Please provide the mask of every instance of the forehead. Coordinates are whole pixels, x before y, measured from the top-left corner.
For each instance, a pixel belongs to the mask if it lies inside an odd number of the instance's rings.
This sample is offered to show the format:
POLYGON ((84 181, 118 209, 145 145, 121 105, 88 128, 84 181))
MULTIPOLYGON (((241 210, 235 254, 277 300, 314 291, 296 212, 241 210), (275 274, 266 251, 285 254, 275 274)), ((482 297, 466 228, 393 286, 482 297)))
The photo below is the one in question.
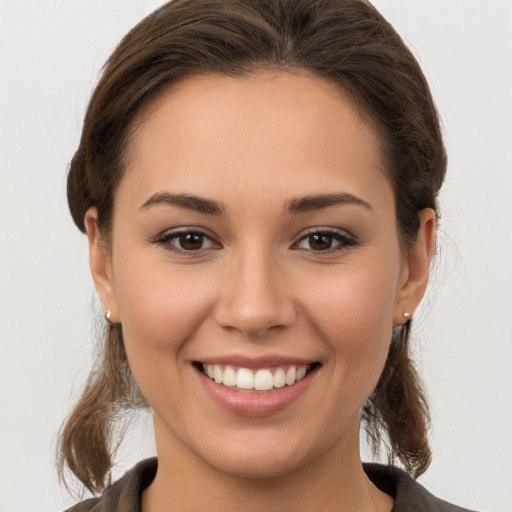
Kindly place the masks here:
POLYGON ((378 138, 356 108, 339 87, 325 80, 301 74, 285 72, 265 73, 238 78, 216 75, 198 76, 183 80, 160 96, 148 109, 130 141, 127 170, 120 187, 141 204, 150 194, 171 188, 175 191, 222 195, 270 190, 276 193, 280 187, 289 195, 296 196, 339 188, 341 178, 344 191, 357 194, 376 192, 387 180, 383 170, 378 138))

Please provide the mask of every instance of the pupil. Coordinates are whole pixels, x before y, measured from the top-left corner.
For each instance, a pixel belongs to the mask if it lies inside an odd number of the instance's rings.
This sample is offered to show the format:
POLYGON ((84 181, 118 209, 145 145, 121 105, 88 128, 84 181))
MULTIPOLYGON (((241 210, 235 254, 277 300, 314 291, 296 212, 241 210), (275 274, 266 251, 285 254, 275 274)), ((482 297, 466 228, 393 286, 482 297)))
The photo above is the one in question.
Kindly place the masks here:
POLYGON ((186 250, 197 250, 201 248, 203 241, 203 235, 191 233, 181 234, 179 239, 181 247, 186 250))
POLYGON ((315 250, 325 250, 330 248, 332 244, 332 235, 324 234, 316 234, 311 236, 310 237, 310 246, 315 250))

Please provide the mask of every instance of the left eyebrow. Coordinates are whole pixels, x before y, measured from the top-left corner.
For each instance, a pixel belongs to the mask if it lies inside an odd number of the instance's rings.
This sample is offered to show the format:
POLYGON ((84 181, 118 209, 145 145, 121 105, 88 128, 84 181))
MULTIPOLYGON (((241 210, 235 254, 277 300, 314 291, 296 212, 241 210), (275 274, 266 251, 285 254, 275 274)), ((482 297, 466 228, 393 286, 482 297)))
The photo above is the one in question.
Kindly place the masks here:
POLYGON ((349 193, 336 193, 330 194, 309 195, 299 198, 290 199, 286 204, 286 209, 290 214, 294 214, 314 211, 337 205, 354 205, 361 206, 373 212, 373 208, 369 203, 362 199, 349 193))
POLYGON ((214 215, 219 216, 225 214, 225 207, 223 204, 216 201, 188 194, 174 194, 167 192, 159 192, 152 195, 140 208, 142 210, 151 208, 156 205, 170 205, 208 215, 214 215))

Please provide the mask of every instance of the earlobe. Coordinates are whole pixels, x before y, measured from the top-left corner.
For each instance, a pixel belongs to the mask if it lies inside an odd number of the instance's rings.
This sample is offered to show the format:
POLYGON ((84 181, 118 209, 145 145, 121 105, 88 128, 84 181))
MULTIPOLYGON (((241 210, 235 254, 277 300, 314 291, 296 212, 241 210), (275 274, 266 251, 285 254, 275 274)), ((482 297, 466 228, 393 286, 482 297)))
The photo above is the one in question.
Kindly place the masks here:
POLYGON ((118 313, 112 274, 112 267, 110 253, 107 245, 101 234, 98 224, 98 213, 96 208, 92 207, 87 210, 84 220, 89 244, 89 263, 96 290, 103 305, 105 311, 110 311, 109 318, 109 323, 119 323, 119 317, 118 313))
POLYGON ((395 306, 393 323, 396 325, 401 325, 409 321, 422 299, 425 293, 429 278, 431 261, 435 252, 436 236, 436 215, 433 209, 427 208, 419 213, 420 224, 417 237, 414 246, 410 249, 406 265, 406 277, 400 285, 395 306))

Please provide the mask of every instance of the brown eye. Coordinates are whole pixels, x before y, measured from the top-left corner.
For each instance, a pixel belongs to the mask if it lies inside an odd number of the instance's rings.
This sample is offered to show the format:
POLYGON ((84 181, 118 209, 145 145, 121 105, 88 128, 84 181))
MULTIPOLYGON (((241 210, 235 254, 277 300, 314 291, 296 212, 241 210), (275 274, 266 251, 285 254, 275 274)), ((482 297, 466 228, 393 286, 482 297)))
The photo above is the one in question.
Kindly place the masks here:
POLYGON ((187 230, 179 230, 181 231, 170 232, 158 237, 154 241, 155 243, 169 250, 179 253, 199 253, 202 251, 212 249, 219 249, 220 245, 209 236, 199 231, 187 230))
POLYGON ((315 234, 308 236, 308 240, 310 248, 315 251, 323 251, 332 248, 333 236, 329 234, 315 234))
POLYGON ((180 248, 187 251, 194 251, 199 250, 203 248, 204 240, 204 235, 197 233, 184 233, 179 235, 178 240, 180 248))
POLYGON ((331 252, 348 248, 357 245, 357 241, 349 234, 342 230, 331 230, 321 231, 319 230, 305 235, 297 242, 297 248, 304 250, 315 252, 331 252))

